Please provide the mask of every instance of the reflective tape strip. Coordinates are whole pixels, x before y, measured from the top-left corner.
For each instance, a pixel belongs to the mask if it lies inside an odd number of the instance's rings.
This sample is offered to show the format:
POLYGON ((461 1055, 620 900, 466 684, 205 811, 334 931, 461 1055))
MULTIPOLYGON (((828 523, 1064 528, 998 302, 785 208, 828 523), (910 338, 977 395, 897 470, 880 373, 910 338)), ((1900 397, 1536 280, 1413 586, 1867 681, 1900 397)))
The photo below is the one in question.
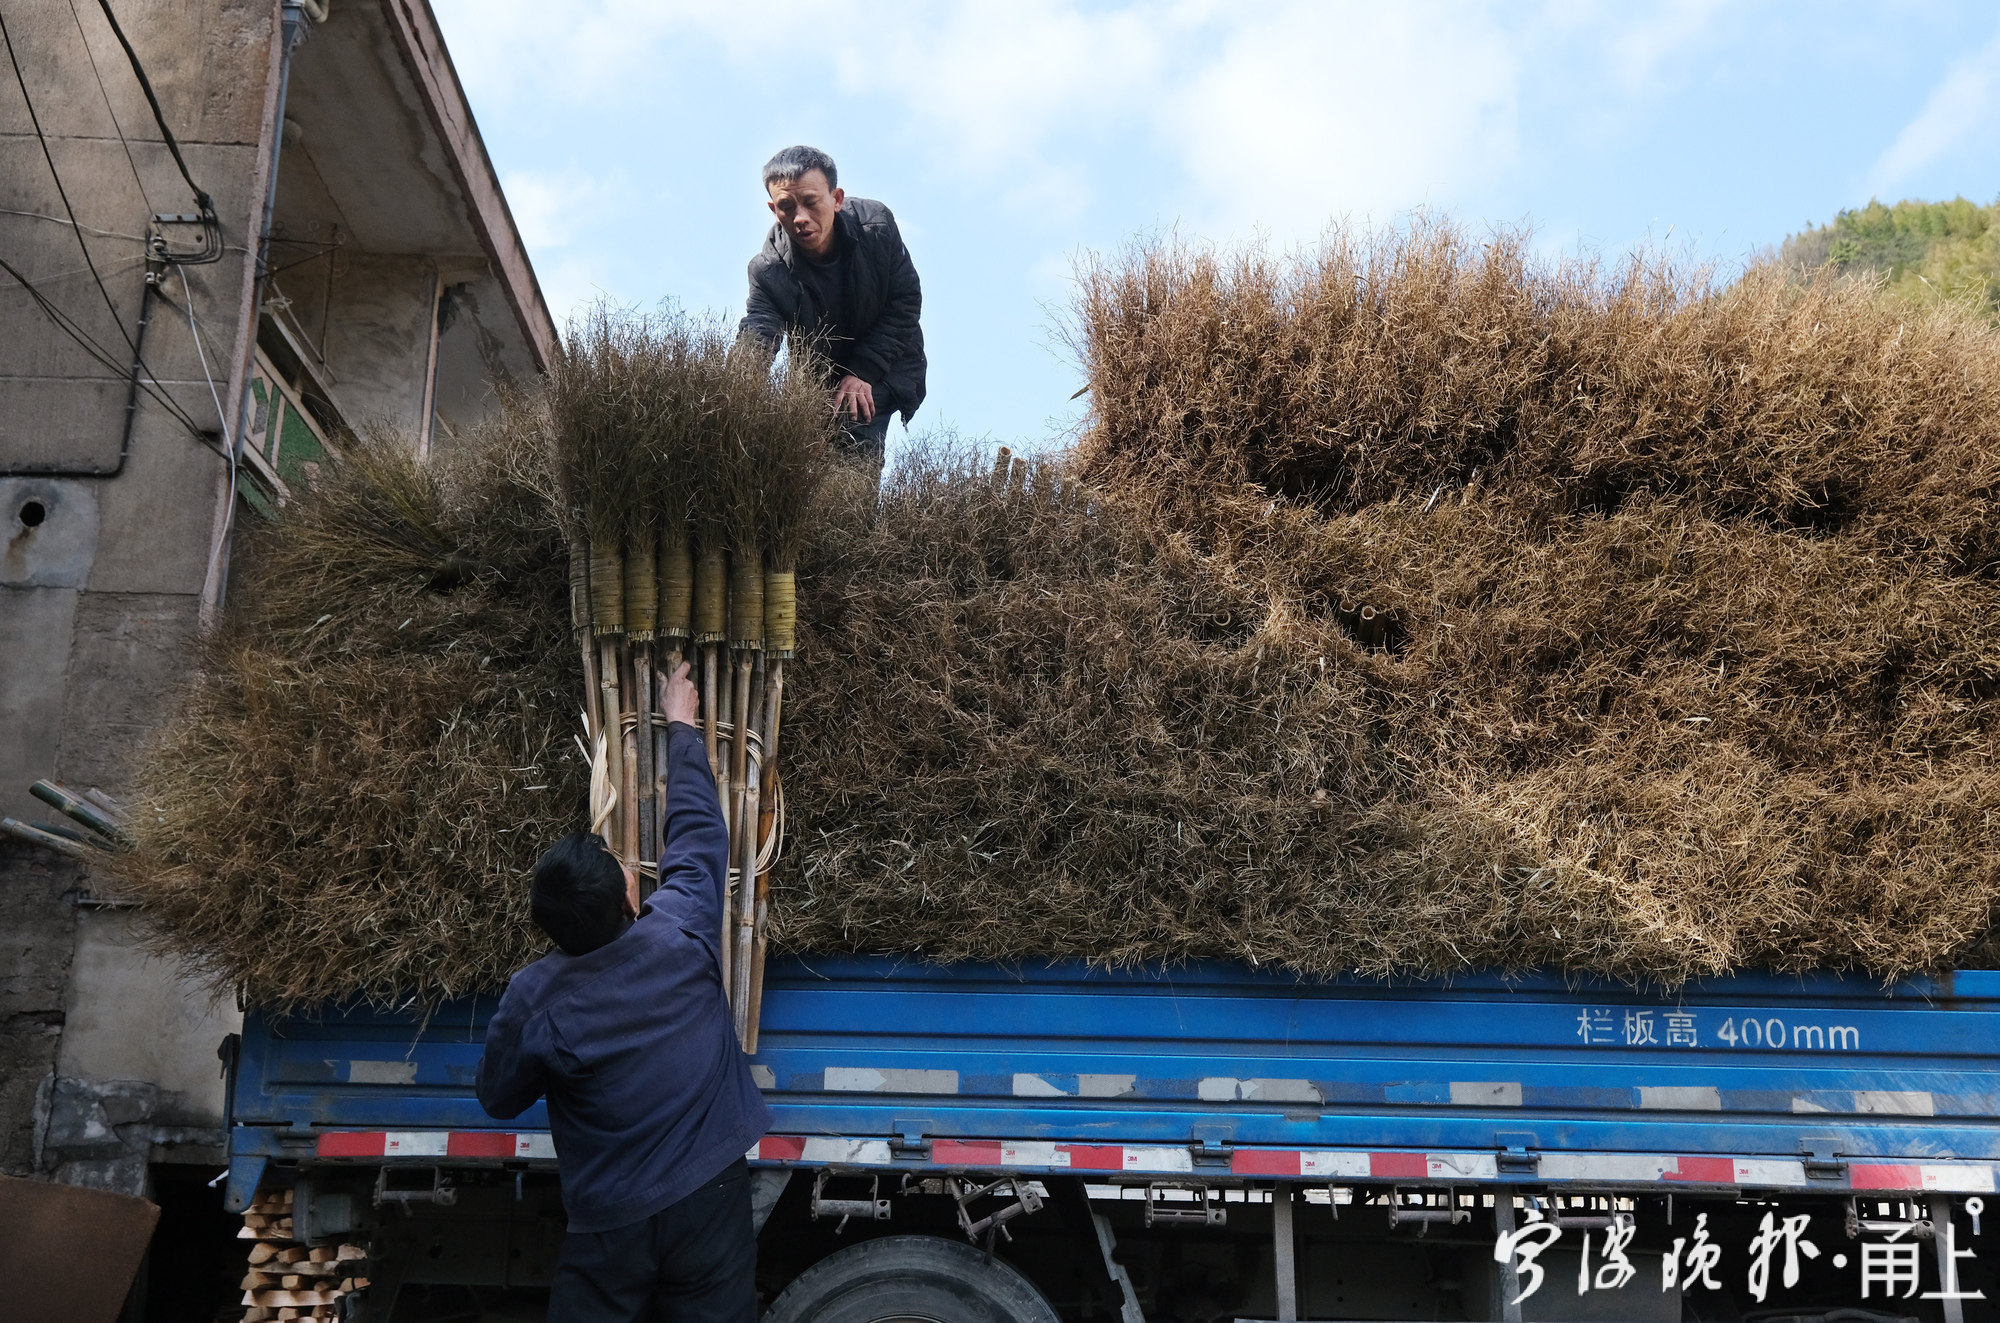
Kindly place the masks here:
POLYGON ((940 1138, 932 1142, 932 1163, 942 1166, 999 1166, 1001 1161, 1001 1141, 963 1140, 940 1138))
POLYGON ((316 1155, 323 1158, 358 1158, 383 1156, 387 1136, 382 1132, 327 1132, 317 1138, 316 1155))
POLYGON ((796 1162, 802 1159, 806 1141, 803 1137, 789 1136, 767 1136, 760 1140, 753 1153, 756 1158, 766 1161, 796 1162))
POLYGON ((1996 1193, 1996 1169, 1990 1164, 1968 1163, 1873 1163, 1855 1162, 1849 1168, 1849 1185, 1854 1190, 1931 1191, 1950 1193, 1996 1193))
POLYGON ((441 1131, 419 1131, 415 1132, 385 1132, 383 1157, 444 1157, 449 1155, 449 1133, 441 1131))
POLYGON ((522 1160, 550 1161, 556 1157, 552 1138, 547 1132, 443 1131, 389 1132, 370 1131, 334 1131, 321 1134, 316 1141, 315 1154, 321 1158, 451 1159, 463 1161, 522 1160))
POLYGON ((1854 1163, 1849 1167, 1849 1185, 1854 1189, 1918 1190, 1922 1188, 1923 1167, 1919 1164, 1854 1163))
MULTIPOLYGON (((1245 1146, 1230 1150, 1230 1176, 1328 1182, 1377 1182, 1442 1184, 1499 1180, 1497 1155, 1477 1152, 1436 1153, 1277 1149, 1245 1146)), ((1535 1178, 1542 1181, 1602 1185, 1689 1183, 1722 1187, 1804 1188, 1809 1185, 1802 1160, 1716 1156, 1541 1152, 1535 1178)), ((1185 1147, 1104 1145, 933 1137, 926 1167, 1111 1172, 1168 1176, 1197 1174, 1191 1151, 1185 1147)), ((1856 1163, 1851 1169, 1851 1188, 1976 1193, 1995 1192, 2000 1169, 1987 1164, 1856 1163)), ((756 1161, 814 1165, 901 1165, 885 1140, 820 1137, 766 1136, 748 1155, 756 1161)))
POLYGON ((1024 1166, 1046 1168, 1066 1168, 1071 1165, 1069 1152, 1065 1146, 1043 1142, 1021 1142, 1002 1145, 1000 1149, 1000 1165, 1004 1167, 1024 1166))
POLYGON ((1118 1171, 1124 1168, 1124 1147, 1112 1145, 1065 1145, 1069 1160, 1069 1166, 1074 1170, 1105 1171, 1118 1171))
POLYGON ((447 1150, 449 1157, 477 1159, 512 1159, 515 1155, 515 1136, 510 1133, 482 1132, 453 1132, 448 1137, 447 1150))
MULTIPOLYGON (((1676 1172, 1674 1158, 1652 1155, 1609 1154, 1541 1153, 1535 1174, 1540 1178, 1559 1181, 1589 1181, 1622 1183, 1651 1183, 1663 1180, 1681 1180, 1698 1179, 1676 1172)), ((1720 1160, 1724 1169, 1729 1167, 1728 1159, 1720 1160)))
POLYGON ((1992 1166, 1926 1164, 1920 1169, 1924 1190, 1957 1193, 1992 1193, 1996 1191, 1995 1172, 1992 1166))
POLYGON ((889 1165, 892 1160, 890 1146, 887 1140, 854 1139, 833 1137, 810 1137, 804 1140, 800 1161, 810 1164, 837 1165, 889 1165))
POLYGON ((1742 1186, 1779 1187, 1801 1187, 1808 1184, 1802 1161, 1792 1159, 1734 1159, 1734 1184, 1742 1186))
POLYGON ((1662 1174, 1664 1180, 1723 1185, 1733 1184, 1736 1178, 1735 1161, 1729 1158, 1682 1156, 1666 1160, 1673 1165, 1662 1174))
POLYGON ((1429 1163, 1426 1155, 1419 1153, 1370 1153, 1368 1157, 1369 1163, 1369 1176, 1374 1179, 1405 1180, 1426 1180, 1429 1175, 1429 1163))

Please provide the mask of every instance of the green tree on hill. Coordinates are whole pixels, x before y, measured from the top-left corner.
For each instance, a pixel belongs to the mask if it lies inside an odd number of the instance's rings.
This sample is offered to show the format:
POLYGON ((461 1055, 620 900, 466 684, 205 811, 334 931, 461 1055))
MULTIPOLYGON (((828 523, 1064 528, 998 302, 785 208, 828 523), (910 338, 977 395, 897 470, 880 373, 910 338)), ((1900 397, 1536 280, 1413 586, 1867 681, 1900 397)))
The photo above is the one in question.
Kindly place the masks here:
POLYGON ((1830 265, 1844 274, 1874 274, 1885 280, 1889 292, 1922 304, 1942 299, 1970 303, 2000 321, 2000 201, 1983 207, 1961 197, 1946 202, 1901 201, 1891 206, 1872 200, 1864 207, 1840 211, 1829 225, 1810 228, 1786 238, 1779 255, 1787 264, 1811 267, 1830 265))

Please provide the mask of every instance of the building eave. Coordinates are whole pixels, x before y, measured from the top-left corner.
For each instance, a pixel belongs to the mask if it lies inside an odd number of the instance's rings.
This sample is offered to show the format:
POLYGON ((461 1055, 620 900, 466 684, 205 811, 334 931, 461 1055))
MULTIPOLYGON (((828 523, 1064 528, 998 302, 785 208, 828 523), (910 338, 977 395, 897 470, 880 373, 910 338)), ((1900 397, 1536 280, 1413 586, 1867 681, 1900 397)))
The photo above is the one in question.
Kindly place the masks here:
POLYGON ((469 219, 498 276, 540 371, 546 371, 558 350, 557 330, 428 0, 380 0, 380 7, 470 209, 469 219))

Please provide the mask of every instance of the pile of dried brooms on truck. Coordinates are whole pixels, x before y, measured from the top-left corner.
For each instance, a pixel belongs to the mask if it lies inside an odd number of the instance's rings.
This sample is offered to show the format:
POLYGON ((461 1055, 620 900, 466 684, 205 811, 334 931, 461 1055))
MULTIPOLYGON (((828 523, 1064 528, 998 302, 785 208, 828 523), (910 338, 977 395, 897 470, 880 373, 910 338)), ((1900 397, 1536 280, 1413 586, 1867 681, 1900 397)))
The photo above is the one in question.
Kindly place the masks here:
POLYGON ((784 569, 798 571, 797 656, 782 674, 786 846, 770 875, 769 938, 784 949, 912 952, 941 958, 1250 959, 1323 975, 1546 966, 1666 984, 1746 966, 1904 971, 1989 960, 2000 887, 2000 780, 1990 762, 2000 703, 2000 341, 1975 316, 1899 309, 1861 285, 1762 269, 1720 288, 1662 267, 1532 266, 1518 241, 1423 225, 1362 247, 1342 237, 1295 263, 1152 248, 1086 273, 1077 326, 1094 412, 1075 450, 1012 465, 939 441, 909 447, 875 502, 839 469, 811 496, 824 438, 805 383, 766 375, 699 326, 600 319, 578 329, 557 377, 436 466, 363 447, 241 554, 236 615, 150 759, 132 877, 167 946, 265 1005, 348 995, 433 997, 498 986, 542 945, 527 920, 523 872, 545 842, 589 817, 589 766, 575 738, 587 691, 619 848, 647 838, 645 673, 681 653, 713 665, 719 763, 753 831, 773 792, 784 569), (587 612, 571 616, 571 551, 583 541, 587 612), (717 595, 717 549, 748 576, 717 595))

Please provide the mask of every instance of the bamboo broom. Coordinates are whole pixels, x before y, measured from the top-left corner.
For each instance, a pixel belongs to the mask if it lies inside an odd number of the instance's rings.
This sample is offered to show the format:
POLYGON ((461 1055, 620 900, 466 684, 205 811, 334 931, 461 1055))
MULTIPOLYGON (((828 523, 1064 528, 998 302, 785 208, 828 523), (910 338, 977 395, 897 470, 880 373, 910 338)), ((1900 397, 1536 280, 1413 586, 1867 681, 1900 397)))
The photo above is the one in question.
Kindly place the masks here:
MULTIPOLYGON (((675 320, 652 346, 648 355, 647 497, 659 522, 655 553, 655 674, 670 674, 684 658, 692 631, 694 568, 689 538, 688 507, 693 484, 690 477, 695 419, 700 397, 696 375, 697 329, 684 320, 675 320)), ((667 733, 654 722, 646 727, 653 756, 652 776, 645 785, 652 808, 651 844, 657 861, 665 813, 667 733)))
POLYGON ((588 544, 579 531, 571 534, 569 541, 570 610, 573 633, 580 649, 584 680, 584 713, 587 738, 594 739, 598 730, 597 713, 597 668, 590 614, 588 544))
POLYGON ((760 719, 761 763, 752 846, 749 855, 755 873, 748 875, 748 943, 739 947, 738 960, 744 968, 740 1039, 746 1052, 755 1052, 759 1034, 769 901, 770 868, 754 869, 768 835, 774 830, 780 778, 779 741, 786 663, 795 656, 797 616, 796 568, 829 466, 831 431, 813 385, 794 369, 779 380, 766 426, 774 451, 765 467, 775 480, 767 484, 762 505, 765 538, 771 553, 771 568, 763 575, 763 645, 768 661, 760 719))
POLYGON ((752 721, 751 690, 756 655, 763 642, 763 574, 760 555, 754 543, 732 556, 730 591, 730 647, 735 665, 735 701, 730 763, 733 800, 730 813, 732 856, 738 860, 739 885, 735 910, 736 927, 732 957, 732 1002, 740 1041, 747 1033, 749 955, 753 912, 751 897, 755 879, 758 788, 748 774, 748 738, 752 721))
POLYGON ((629 863, 630 855, 625 849, 624 819, 630 814, 626 792, 619 641, 625 633, 623 610, 623 558, 614 533, 602 533, 592 537, 590 571, 592 622, 598 650, 600 728, 606 735, 607 776, 612 786, 619 789, 619 802, 613 811, 607 840, 629 863))
MULTIPOLYGON (((683 516, 671 511, 659 545, 657 561, 658 613, 658 634, 667 654, 659 669, 668 674, 682 662, 691 636, 694 568, 683 516)), ((668 735, 658 731, 655 740, 655 777, 651 790, 655 803, 656 837, 664 825, 666 782, 668 765, 665 754, 668 735)))
POLYGON ((658 852, 652 789, 654 778, 652 703, 653 650, 658 617, 657 560, 657 530, 642 519, 641 528, 627 543, 625 578, 625 615, 632 644, 632 695, 636 721, 631 747, 634 763, 626 777, 631 790, 626 828, 635 861, 655 862, 658 852))
MULTIPOLYGON (((572 322, 551 365, 547 389, 548 444, 557 493, 571 545, 572 622, 582 639, 589 725, 603 736, 607 773, 614 791, 624 784, 618 640, 624 631, 620 501, 622 464, 627 443, 619 427, 627 398, 620 371, 633 335, 630 325, 602 304, 578 322, 572 322)), ((619 841, 614 814, 611 841, 619 841)))

